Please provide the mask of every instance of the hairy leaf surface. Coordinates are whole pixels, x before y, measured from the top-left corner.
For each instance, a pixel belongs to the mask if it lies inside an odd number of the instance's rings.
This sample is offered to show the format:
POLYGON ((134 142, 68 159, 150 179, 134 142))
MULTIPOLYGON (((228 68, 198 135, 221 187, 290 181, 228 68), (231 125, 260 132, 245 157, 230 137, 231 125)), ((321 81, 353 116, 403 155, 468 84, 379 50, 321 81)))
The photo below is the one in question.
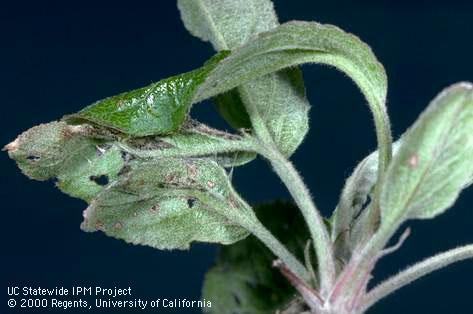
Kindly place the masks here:
MULTIPOLYGON (((335 244, 336 253, 339 258, 346 260, 350 257, 351 251, 361 241, 366 240, 368 229, 365 224, 357 225, 357 222, 364 218, 360 215, 361 210, 368 211, 371 209, 367 204, 369 197, 372 192, 377 180, 378 174, 378 163, 379 155, 377 150, 362 160, 356 167, 353 172, 347 180, 341 194, 339 202, 332 216, 332 240, 335 244)), ((396 155, 402 140, 402 136, 399 140, 393 143, 393 155, 396 155)))
POLYGON ((434 100, 406 134, 402 144, 387 173, 386 180, 383 185, 381 199, 382 218, 383 224, 398 224, 409 218, 432 218, 442 213, 453 204, 462 188, 466 186, 473 172, 473 85, 469 83, 460 83, 446 89, 438 96, 434 100))
POLYGON ((195 159, 165 158, 143 163, 139 162, 132 163, 128 172, 101 192, 84 212, 84 221, 81 227, 86 231, 102 231, 110 236, 122 239, 129 243, 145 245, 160 249, 187 249, 193 241, 230 244, 242 239, 248 235, 247 231, 241 227, 236 220, 245 215, 234 198, 234 193, 224 169, 212 160, 204 159, 195 159))
POLYGON ((190 33, 204 41, 208 41, 214 46, 215 50, 231 50, 242 45, 259 33, 276 27, 278 23, 271 0, 196 0, 178 0, 178 5, 183 22, 190 33))
POLYGON ((99 178, 110 181, 116 178, 124 163, 120 152, 116 146, 103 140, 91 136, 92 129, 87 126, 70 126, 63 122, 52 122, 34 127, 21 134, 16 140, 5 147, 8 151, 10 157, 15 160, 24 174, 33 179, 42 181, 57 177, 57 186, 65 193, 88 201, 104 188, 99 178))
POLYGON ((129 139, 122 148, 131 154, 141 158, 185 157, 206 157, 211 158, 224 167, 230 167, 242 165, 254 159, 256 155, 251 149, 243 137, 221 131, 211 128, 206 125, 193 120, 189 120, 181 127, 180 131, 170 135, 129 139))
MULTIPOLYGON (((308 130, 308 118, 309 104, 306 96, 301 72, 295 67, 261 77, 237 88, 217 96, 214 100, 218 110, 227 122, 235 128, 249 128, 253 127, 258 135, 269 138, 286 156, 291 155, 301 143, 308 130)), ((191 33, 205 41, 210 41, 216 50, 227 49, 235 50, 255 37, 259 33, 273 29, 279 24, 271 1, 267 0, 235 1, 231 0, 180 0, 178 3, 185 26, 191 33)))
POLYGON ((205 82, 199 87, 194 98, 194 102, 201 101, 232 89, 246 82, 250 82, 256 79, 285 68, 306 63, 320 63, 334 66, 351 77, 361 90, 367 99, 375 121, 381 158, 381 168, 386 168, 390 155, 391 138, 389 122, 386 111, 385 104, 387 89, 387 80, 383 67, 377 60, 370 48, 356 37, 341 30, 334 26, 308 22, 289 22, 263 34, 232 52, 231 56, 222 61, 209 75, 205 82))

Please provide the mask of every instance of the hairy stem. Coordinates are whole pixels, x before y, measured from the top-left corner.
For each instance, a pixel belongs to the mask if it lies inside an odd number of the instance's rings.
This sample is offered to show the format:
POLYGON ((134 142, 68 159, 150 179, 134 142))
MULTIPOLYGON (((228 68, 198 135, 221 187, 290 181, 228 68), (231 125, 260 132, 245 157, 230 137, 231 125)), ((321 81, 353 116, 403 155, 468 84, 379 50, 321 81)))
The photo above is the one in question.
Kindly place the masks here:
POLYGON ((371 290, 365 297, 362 304, 362 313, 381 299, 410 283, 432 272, 445 267, 453 263, 461 261, 466 259, 473 258, 473 244, 471 244, 450 250, 428 258, 404 270, 383 282, 371 290))
POLYGON ((308 271, 301 262, 296 259, 293 254, 289 252, 283 244, 277 240, 271 232, 267 229, 255 217, 255 220, 251 222, 247 228, 261 241, 283 262, 285 266, 289 269, 297 276, 306 282, 310 282, 311 277, 308 271))
POLYGON ((268 247, 293 273, 306 282, 310 281, 311 276, 309 272, 299 260, 290 252, 287 249, 259 220, 254 214, 254 211, 249 204, 236 193, 235 192, 235 197, 239 203, 244 207, 246 213, 251 213, 241 220, 243 226, 268 247))
POLYGON ((313 201, 308 190, 299 174, 290 161, 285 158, 275 147, 262 144, 259 153, 269 160, 275 171, 284 183, 288 189, 302 213, 308 226, 314 245, 318 261, 318 271, 322 295, 331 289, 334 282, 336 273, 332 246, 329 233, 324 223, 323 219, 313 201))
MULTIPOLYGON (((310 274, 301 262, 290 252, 286 248, 259 220, 254 213, 254 210, 240 197, 236 191, 233 191, 231 199, 232 199, 231 206, 235 208, 231 210, 222 206, 222 202, 217 202, 207 199, 209 205, 215 209, 234 223, 239 225, 247 230, 255 236, 272 251, 275 256, 281 260, 290 270, 300 278, 308 283, 310 280, 310 274)), ((215 194, 214 197, 218 199, 220 196, 215 194)))

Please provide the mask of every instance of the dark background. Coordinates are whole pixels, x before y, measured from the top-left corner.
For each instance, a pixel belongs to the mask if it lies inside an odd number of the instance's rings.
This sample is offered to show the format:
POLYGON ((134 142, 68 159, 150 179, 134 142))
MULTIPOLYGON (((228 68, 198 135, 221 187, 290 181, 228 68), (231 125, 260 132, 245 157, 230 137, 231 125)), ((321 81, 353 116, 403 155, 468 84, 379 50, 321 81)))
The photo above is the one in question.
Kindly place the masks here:
MULTIPOLYGON (((174 1, 136 1, 107 3, 18 1, 13 4, 3 3, 0 9, 0 104, 2 129, 0 143, 4 145, 30 126, 60 118, 63 114, 74 112, 98 99, 145 85, 162 78, 198 67, 213 53, 210 46, 189 35, 181 23, 174 1)), ((13 162, 1 153, 1 172, 2 225, 0 232, 2 242, 0 274, 2 297, 0 313, 12 313, 6 306, 8 285, 39 285, 45 287, 82 285, 132 287, 135 297, 148 298, 160 297, 198 299, 204 273, 212 263, 217 246, 196 243, 190 251, 163 252, 144 247, 134 247, 99 233, 89 234, 80 231, 81 213, 87 204, 62 194, 50 184, 31 181, 21 174, 13 162)), ((395 136, 401 134, 441 89, 457 81, 473 79, 473 6, 471 2, 449 1, 330 1, 276 0, 275 4, 282 23, 291 19, 310 20, 334 24, 359 36, 371 46, 385 67, 389 77, 389 109, 395 136)), ((304 66, 307 91, 312 104, 310 133, 293 159, 308 184, 319 207, 327 215, 335 205, 344 180, 358 161, 376 147, 372 121, 361 94, 350 80, 334 70, 318 66, 304 66)), ((370 313, 471 313, 473 262, 467 261, 426 277, 376 305, 370 313)), ((414 232, 401 250, 382 260, 377 269, 375 281, 430 254, 473 241, 473 189, 464 193, 452 209, 435 220, 410 222, 414 232)), ((236 187, 248 201, 255 202, 288 197, 283 186, 263 161, 259 160, 235 171, 234 178, 236 187)), ((226 128, 208 103, 194 106, 193 115, 214 126, 226 128)), ((161 312, 194 313, 186 309, 161 312)))

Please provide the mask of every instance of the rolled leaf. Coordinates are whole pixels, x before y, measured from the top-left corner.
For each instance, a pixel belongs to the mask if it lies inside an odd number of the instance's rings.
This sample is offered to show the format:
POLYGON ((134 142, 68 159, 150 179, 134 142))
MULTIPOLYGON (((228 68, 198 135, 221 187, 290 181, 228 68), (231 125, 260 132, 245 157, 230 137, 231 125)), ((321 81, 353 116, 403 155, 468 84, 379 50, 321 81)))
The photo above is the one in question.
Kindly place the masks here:
MULTIPOLYGON (((341 194, 339 202, 331 218, 333 226, 332 229, 332 239, 334 243, 337 257, 347 261, 356 245, 367 239, 369 230, 361 221, 367 218, 366 213, 360 214, 361 211, 368 211, 372 209, 367 205, 369 197, 372 192, 377 180, 378 174, 378 151, 375 151, 361 161, 347 180, 341 194)), ((393 155, 396 155, 402 140, 402 136, 399 140, 393 143, 393 155)))
POLYGON ((145 87, 100 100, 78 112, 64 117, 64 120, 70 123, 82 123, 86 122, 103 127, 112 129, 129 136, 137 137, 141 136, 169 134, 177 130, 184 122, 188 115, 193 97, 196 89, 205 79, 209 71, 213 69, 218 62, 228 55, 228 52, 221 52, 206 62, 204 66, 193 71, 171 77, 145 87))
POLYGON ((125 150, 134 156, 142 158, 185 157, 207 157, 216 161, 222 166, 227 167, 240 166, 254 159, 256 155, 251 149, 243 137, 217 130, 199 122, 194 120, 188 120, 181 128, 179 132, 166 136, 161 136, 138 138, 132 138, 126 141, 127 145, 121 145, 125 150))

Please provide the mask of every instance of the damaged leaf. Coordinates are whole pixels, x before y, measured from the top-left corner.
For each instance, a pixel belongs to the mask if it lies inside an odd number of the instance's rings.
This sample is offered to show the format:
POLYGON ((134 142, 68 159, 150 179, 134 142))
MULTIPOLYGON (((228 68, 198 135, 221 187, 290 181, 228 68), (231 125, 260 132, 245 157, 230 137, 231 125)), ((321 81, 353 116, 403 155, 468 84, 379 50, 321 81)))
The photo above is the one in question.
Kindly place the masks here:
POLYGON ((183 157, 207 157, 216 161, 224 167, 230 167, 239 166, 248 163, 256 157, 256 153, 251 151, 254 150, 244 137, 224 132, 207 126, 194 120, 190 120, 184 124, 179 132, 166 136, 160 136, 140 138, 133 138, 129 140, 122 146, 126 151, 135 156, 142 158, 183 157))
POLYGON ((42 181, 57 178, 57 186, 66 194, 88 201, 103 189, 103 184, 93 178, 107 177, 107 181, 115 179, 124 165, 124 161, 118 148, 104 141, 91 136, 91 128, 83 125, 71 126, 63 122, 52 122, 34 127, 24 132, 14 141, 5 147, 10 157, 15 160, 24 174, 33 179, 42 181))
POLYGON ((130 171, 111 184, 94 199, 84 213, 84 221, 81 226, 84 231, 102 231, 110 236, 124 240, 129 243, 145 245, 160 249, 187 249, 193 241, 231 244, 246 237, 249 232, 240 226, 239 220, 251 214, 240 208, 225 171, 216 162, 206 159, 195 159, 165 158, 144 162, 132 162, 130 171))

